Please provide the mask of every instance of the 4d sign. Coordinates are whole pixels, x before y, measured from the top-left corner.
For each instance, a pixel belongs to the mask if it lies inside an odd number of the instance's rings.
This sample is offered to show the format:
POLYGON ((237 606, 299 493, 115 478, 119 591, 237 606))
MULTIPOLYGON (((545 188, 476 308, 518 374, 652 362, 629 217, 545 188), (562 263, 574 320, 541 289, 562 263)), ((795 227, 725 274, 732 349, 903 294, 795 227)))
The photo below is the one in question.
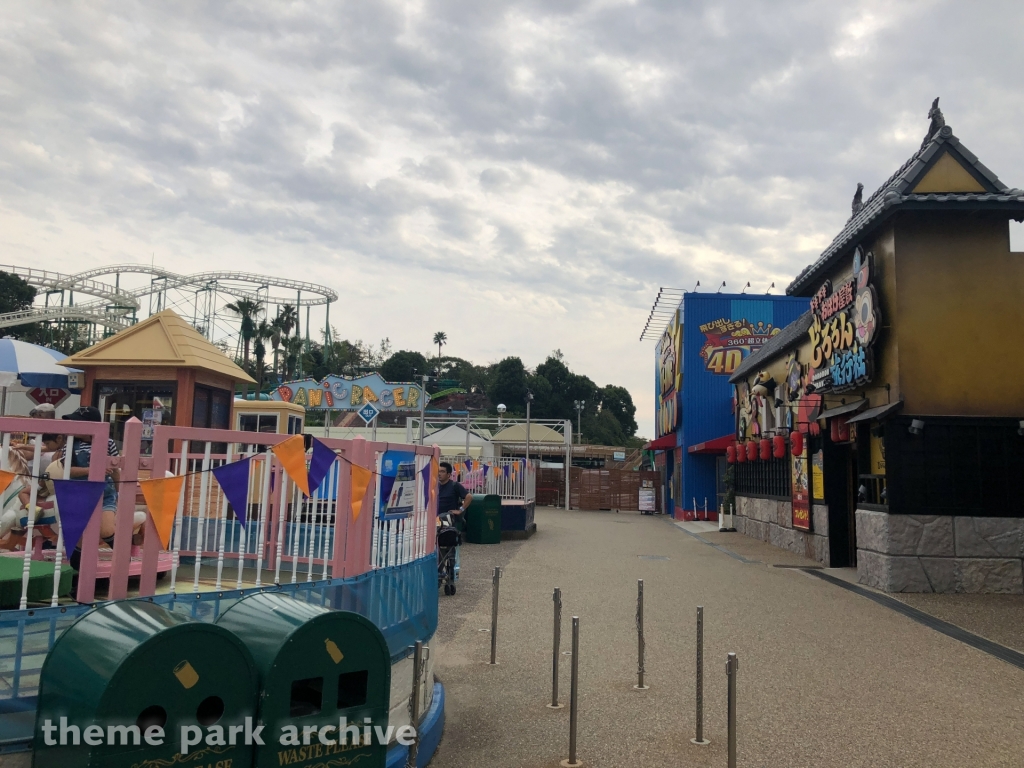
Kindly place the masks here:
POLYGON ((344 410, 357 411, 368 403, 380 410, 419 410, 423 402, 424 394, 420 386, 410 383, 388 383, 377 373, 366 376, 352 378, 330 375, 319 382, 311 378, 284 383, 273 392, 271 398, 301 405, 308 410, 344 410))
POLYGON ((812 322, 808 332, 811 344, 810 366, 813 371, 813 383, 817 391, 846 392, 870 382, 873 376, 873 357, 872 346, 880 326, 880 316, 877 298, 872 282, 873 255, 869 251, 866 255, 858 245, 854 253, 853 278, 834 288, 830 280, 822 285, 811 300, 812 322))

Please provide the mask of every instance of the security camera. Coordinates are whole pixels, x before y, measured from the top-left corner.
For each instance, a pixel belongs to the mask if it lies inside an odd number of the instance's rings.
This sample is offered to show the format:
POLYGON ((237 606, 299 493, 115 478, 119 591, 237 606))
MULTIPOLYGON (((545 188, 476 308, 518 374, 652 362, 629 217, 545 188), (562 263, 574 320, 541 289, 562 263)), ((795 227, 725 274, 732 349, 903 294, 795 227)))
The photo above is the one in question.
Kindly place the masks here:
POLYGON ((498 403, 497 408, 498 413, 502 414, 506 412, 507 411, 507 407, 503 404, 499 404, 498 403))
POLYGON ((925 426, 925 421, 918 419, 913 419, 910 425, 908 431, 911 433, 909 434, 918 435, 922 434, 925 426))

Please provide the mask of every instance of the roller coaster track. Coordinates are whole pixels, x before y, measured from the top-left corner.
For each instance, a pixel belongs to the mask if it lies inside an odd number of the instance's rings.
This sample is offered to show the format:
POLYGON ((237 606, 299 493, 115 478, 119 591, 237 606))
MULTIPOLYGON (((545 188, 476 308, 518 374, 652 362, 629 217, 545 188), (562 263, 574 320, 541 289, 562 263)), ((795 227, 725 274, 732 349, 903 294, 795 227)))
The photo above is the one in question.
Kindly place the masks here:
POLYGON ((179 275, 160 268, 137 264, 123 264, 100 267, 68 276, 73 281, 90 281, 94 277, 121 273, 146 274, 164 280, 159 284, 151 283, 150 285, 121 292, 134 299, 163 291, 193 286, 217 285, 218 290, 236 297, 254 299, 261 298, 264 302, 273 304, 288 303, 294 306, 316 306, 332 303, 339 298, 335 291, 318 284, 244 272, 219 271, 198 273, 189 275, 179 275), (232 283, 247 283, 262 289, 280 288, 296 292, 296 297, 260 297, 257 291, 245 291, 232 283), (299 298, 299 293, 308 295, 299 298))
POLYGON ((243 272, 220 271, 181 275, 156 267, 137 264, 123 264, 95 268, 74 274, 66 274, 13 265, 0 265, 0 270, 17 275, 38 290, 49 293, 64 292, 83 294, 91 299, 74 305, 37 307, 13 313, 0 314, 0 329, 35 322, 68 321, 92 323, 117 330, 131 326, 133 319, 128 317, 140 308, 140 298, 173 290, 198 286, 202 289, 212 288, 228 296, 261 301, 265 304, 290 304, 297 307, 330 304, 339 298, 335 291, 318 284, 243 272), (141 274, 153 277, 149 285, 128 289, 93 279, 105 275, 141 274), (296 292, 295 296, 269 295, 272 288, 296 292), (255 286, 255 290, 248 290, 239 284, 255 286))
POLYGON ((0 314, 0 328, 4 328, 39 322, 66 320, 91 323, 118 330, 129 327, 132 323, 129 316, 131 309, 110 309, 103 306, 84 305, 80 306, 54 306, 11 313, 0 314))

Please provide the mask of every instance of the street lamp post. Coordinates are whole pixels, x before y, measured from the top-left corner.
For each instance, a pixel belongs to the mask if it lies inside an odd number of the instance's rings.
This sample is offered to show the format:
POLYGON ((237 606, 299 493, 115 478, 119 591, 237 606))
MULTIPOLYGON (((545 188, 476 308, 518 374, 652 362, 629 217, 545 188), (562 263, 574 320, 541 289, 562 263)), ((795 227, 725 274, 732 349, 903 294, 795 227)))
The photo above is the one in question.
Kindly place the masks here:
POLYGON ((581 413, 585 406, 586 405, 585 400, 574 400, 574 405, 577 412, 578 421, 577 428, 577 442, 581 445, 581 429, 580 425, 581 421, 581 413))

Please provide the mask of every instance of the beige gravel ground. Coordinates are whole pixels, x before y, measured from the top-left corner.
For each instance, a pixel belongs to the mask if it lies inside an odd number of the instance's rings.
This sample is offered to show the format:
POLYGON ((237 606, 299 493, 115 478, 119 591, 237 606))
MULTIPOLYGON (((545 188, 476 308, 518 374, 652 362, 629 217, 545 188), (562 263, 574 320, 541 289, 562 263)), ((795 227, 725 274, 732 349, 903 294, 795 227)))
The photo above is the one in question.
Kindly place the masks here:
MULTIPOLYGON (((436 670, 447 689, 447 728, 433 765, 437 768, 554 766, 567 755, 568 709, 549 710, 552 587, 562 587, 564 606, 562 648, 570 648, 570 615, 581 616, 579 755, 588 766, 725 766, 725 655, 730 650, 739 654, 739 766, 787 767, 1024 766, 1024 672, 865 599, 793 569, 772 566, 812 563, 738 534, 701 533, 701 537, 757 562, 744 563, 678 529, 670 520, 631 513, 586 512, 537 509, 538 533, 528 541, 463 548, 464 571, 457 596, 441 599, 441 619, 434 645, 436 670), (697 604, 705 605, 705 734, 710 747, 693 746, 694 612, 697 604), (636 671, 635 600, 637 578, 645 578, 648 692, 633 691, 636 671), (490 572, 493 565, 503 565, 498 667, 488 667, 490 606, 490 572)), ((971 601, 913 596, 908 603, 1008 644, 1020 627, 1020 601, 989 596, 971 601)), ((569 656, 562 656, 562 702, 568 702, 569 656)))

